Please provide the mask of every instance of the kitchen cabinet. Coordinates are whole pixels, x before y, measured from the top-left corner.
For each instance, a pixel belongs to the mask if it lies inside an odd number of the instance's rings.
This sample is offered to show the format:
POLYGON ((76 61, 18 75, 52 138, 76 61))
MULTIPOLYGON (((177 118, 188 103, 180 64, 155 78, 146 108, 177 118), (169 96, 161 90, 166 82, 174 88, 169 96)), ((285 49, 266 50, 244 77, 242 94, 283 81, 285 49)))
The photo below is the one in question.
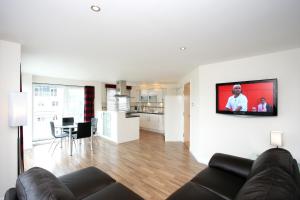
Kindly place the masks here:
POLYGON ((158 115, 158 129, 160 132, 164 132, 164 115, 158 115))
POLYGON ((156 103, 157 102, 163 102, 163 90, 161 89, 152 89, 148 91, 149 101, 149 102, 153 103, 152 102, 156 103), (149 100, 151 99, 152 101, 149 100))
POLYGON ((138 140, 139 138, 139 128, 140 130, 139 124, 140 122, 139 117, 127 117, 125 112, 111 111, 101 111, 100 115, 101 117, 99 121, 100 125, 100 127, 104 127, 100 131, 100 136, 116 143, 122 143, 134 140, 138 140))
POLYGON ((152 103, 163 102, 164 98, 164 94, 165 90, 163 89, 144 89, 140 91, 141 98, 140 96, 140 101, 144 103, 149 103, 147 102, 152 103))
POLYGON ((141 113, 140 114, 140 128, 146 130, 154 132, 163 133, 164 133, 164 124, 163 117, 164 115, 157 114, 141 113))
POLYGON ((148 103, 148 96, 142 95, 144 96, 140 96, 140 102, 144 103, 148 103))
POLYGON ((158 101, 158 97, 156 95, 152 95, 148 97, 149 99, 149 103, 157 103, 158 101))

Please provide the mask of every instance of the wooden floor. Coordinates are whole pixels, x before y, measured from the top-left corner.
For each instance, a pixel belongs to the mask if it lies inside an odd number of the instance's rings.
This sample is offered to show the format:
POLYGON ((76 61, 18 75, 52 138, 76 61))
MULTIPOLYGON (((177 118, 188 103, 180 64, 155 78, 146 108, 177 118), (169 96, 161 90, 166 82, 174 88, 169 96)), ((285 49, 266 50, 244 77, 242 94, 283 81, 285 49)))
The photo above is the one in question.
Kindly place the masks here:
POLYGON ((94 148, 91 152, 89 141, 85 141, 81 145, 77 145, 73 152, 73 156, 69 156, 66 144, 61 148, 58 146, 54 152, 48 152, 49 144, 40 145, 36 146, 31 150, 25 152, 25 170, 35 166, 43 167, 58 176, 83 168, 90 166, 94 166, 102 170, 147 200, 159 200, 164 199, 184 184, 205 167, 204 165, 197 163, 193 157, 182 143, 174 142, 165 143, 162 135, 150 132, 142 131, 140 135, 140 140, 117 145, 99 137, 94 137, 94 148))

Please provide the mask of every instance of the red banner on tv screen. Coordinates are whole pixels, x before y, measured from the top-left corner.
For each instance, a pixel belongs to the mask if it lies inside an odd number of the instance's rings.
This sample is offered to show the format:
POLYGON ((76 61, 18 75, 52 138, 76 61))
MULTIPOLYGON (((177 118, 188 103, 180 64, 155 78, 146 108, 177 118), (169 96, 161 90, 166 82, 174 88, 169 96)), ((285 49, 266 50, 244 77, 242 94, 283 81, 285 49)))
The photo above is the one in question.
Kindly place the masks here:
MULTIPOLYGON (((264 82, 260 83, 250 83, 240 84, 241 86, 242 94, 246 97, 248 102, 247 105, 247 111, 250 112, 263 112, 259 106, 261 103, 263 97, 265 101, 271 108, 272 108, 274 104, 273 100, 274 95, 274 91, 273 89, 274 87, 273 82, 264 82)), ((230 97, 233 96, 233 88, 234 84, 227 84, 225 85, 220 85, 217 87, 218 93, 218 110, 221 111, 225 111, 226 109, 226 105, 230 97)))

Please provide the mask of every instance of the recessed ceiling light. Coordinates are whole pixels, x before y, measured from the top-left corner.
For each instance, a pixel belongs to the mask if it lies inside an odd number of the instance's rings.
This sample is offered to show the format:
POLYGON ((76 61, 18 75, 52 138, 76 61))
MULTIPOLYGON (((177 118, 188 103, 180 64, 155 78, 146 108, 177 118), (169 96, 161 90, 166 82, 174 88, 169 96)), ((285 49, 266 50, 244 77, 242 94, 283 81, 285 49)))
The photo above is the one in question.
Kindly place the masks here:
POLYGON ((99 12, 101 9, 99 6, 93 5, 91 6, 91 10, 95 12, 99 12))
POLYGON ((180 47, 181 52, 182 51, 186 50, 186 47, 180 47))

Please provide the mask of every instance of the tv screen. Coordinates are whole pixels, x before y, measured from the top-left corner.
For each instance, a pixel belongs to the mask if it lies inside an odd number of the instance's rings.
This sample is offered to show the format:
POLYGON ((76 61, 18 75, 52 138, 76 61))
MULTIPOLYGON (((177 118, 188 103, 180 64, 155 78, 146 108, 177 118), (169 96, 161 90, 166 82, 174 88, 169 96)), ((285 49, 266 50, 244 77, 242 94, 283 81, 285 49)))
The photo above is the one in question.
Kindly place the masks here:
POLYGON ((264 79, 266 80, 244 81, 238 82, 222 83, 216 84, 216 112, 226 114, 250 115, 273 116, 277 116, 277 79, 264 79))

